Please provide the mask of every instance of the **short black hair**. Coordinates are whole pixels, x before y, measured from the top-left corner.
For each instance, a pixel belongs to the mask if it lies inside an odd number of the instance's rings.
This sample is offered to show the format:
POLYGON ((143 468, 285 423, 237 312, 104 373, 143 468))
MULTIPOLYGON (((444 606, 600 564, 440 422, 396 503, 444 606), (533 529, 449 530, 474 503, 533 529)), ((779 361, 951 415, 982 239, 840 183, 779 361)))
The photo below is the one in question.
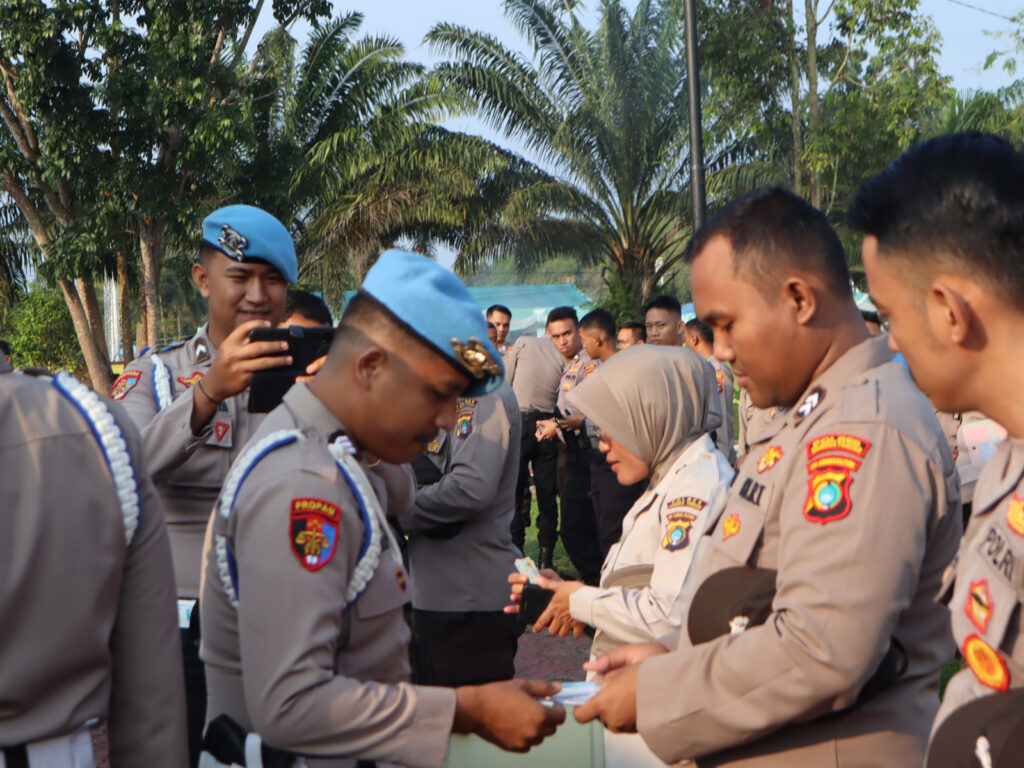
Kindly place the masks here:
POLYGON ((696 332, 705 343, 713 344, 714 340, 714 333, 710 326, 697 318, 689 320, 686 324, 687 331, 696 332))
POLYGON ((686 249, 684 259, 691 264, 715 236, 724 236, 733 249, 735 274, 745 277, 767 297, 775 293, 785 272, 779 267, 797 268, 821 276, 828 290, 837 298, 852 298, 848 265, 841 241, 823 213, 798 195, 779 187, 762 187, 730 202, 697 230, 686 249))
POLYGON ((882 323, 879 313, 875 311, 865 310, 860 310, 860 313, 863 319, 867 323, 873 323, 881 327, 882 323))
POLYGON ((0 354, 7 356, 11 355, 11 348, 9 343, 5 340, 0 339, 0 354))
POLYGON ((598 308, 590 312, 583 316, 579 323, 580 327, 589 330, 587 331, 596 330, 601 332, 610 340, 615 340, 616 328, 614 318, 609 310, 598 308))
POLYGON ((1018 307, 1024 304, 1024 155, 1009 142, 994 135, 972 132, 939 136, 910 149, 860 186, 848 209, 850 227, 878 238, 880 253, 890 258, 896 252, 898 259, 909 266, 939 267, 985 281, 986 286, 1004 301, 1018 307))
POLYGON ((511 318, 512 314, 511 310, 507 307, 503 305, 499 304, 494 304, 487 308, 485 314, 485 318, 489 318, 495 311, 505 314, 511 318))
POLYGON ((323 299, 311 293, 296 289, 288 289, 284 316, 285 320, 295 312, 323 326, 333 325, 333 320, 330 312, 323 299))
POLYGON ((621 324, 618 330, 628 329, 634 332, 634 336, 642 341, 646 342, 646 329, 645 324, 637 321, 628 321, 621 324))
POLYGON ((568 319, 573 321, 577 326, 579 322, 577 314, 575 309, 569 306, 560 306, 551 310, 547 316, 546 325, 549 325, 553 322, 568 319))
POLYGON ((645 315, 650 309, 662 309, 680 316, 682 314, 680 301, 675 297, 669 294, 664 294, 650 300, 644 305, 643 310, 645 315))

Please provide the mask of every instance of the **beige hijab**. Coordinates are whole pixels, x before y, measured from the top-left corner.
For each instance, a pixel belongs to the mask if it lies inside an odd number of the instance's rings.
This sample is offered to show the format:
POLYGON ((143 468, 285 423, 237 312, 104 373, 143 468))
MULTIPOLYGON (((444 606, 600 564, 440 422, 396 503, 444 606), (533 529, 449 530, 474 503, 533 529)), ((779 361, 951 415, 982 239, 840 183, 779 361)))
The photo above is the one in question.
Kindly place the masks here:
POLYGON ((686 348, 637 345, 616 354, 567 394, 568 401, 603 431, 652 468, 651 484, 656 486, 686 447, 703 434, 721 425, 718 415, 710 413, 711 398, 717 396, 713 369, 700 355, 686 348))

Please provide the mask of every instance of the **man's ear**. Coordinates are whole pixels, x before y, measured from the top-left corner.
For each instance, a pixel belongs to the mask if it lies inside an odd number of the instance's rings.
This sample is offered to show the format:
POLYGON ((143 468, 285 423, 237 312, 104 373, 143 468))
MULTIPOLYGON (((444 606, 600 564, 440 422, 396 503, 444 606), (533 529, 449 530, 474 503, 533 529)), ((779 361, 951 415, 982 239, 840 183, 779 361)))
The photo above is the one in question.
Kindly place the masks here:
POLYGON ((791 276, 786 281, 783 287, 783 298, 786 305, 793 311, 796 321, 801 325, 808 325, 813 319, 817 310, 817 296, 811 285, 801 277, 791 276))
POLYGON ((210 294, 209 289, 209 274, 206 266, 200 260, 192 265, 191 275, 193 282, 197 289, 204 299, 208 299, 210 294))
POLYGON ((974 311, 964 295, 939 277, 928 287, 926 315, 933 334, 943 345, 966 346, 970 344, 972 335, 976 335, 980 328, 974 311))
POLYGON ((371 390, 374 384, 384 373, 388 365, 388 352, 376 344, 371 344, 366 347, 356 356, 354 369, 355 377, 357 384, 367 391, 371 390))

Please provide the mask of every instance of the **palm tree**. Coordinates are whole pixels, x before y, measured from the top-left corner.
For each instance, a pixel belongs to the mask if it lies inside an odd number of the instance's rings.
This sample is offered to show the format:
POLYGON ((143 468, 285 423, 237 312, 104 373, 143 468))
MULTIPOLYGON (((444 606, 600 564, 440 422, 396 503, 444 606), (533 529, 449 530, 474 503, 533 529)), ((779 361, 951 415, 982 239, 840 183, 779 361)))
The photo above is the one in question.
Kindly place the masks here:
POLYGON ((691 230, 688 190, 687 72, 678 17, 656 0, 641 0, 631 16, 618 0, 605 0, 597 30, 587 31, 576 14, 578 0, 505 0, 506 15, 534 49, 533 61, 510 50, 492 37, 448 22, 435 26, 426 36, 433 49, 453 59, 434 70, 447 90, 462 97, 493 128, 537 158, 537 166, 521 159, 512 177, 504 179, 500 210, 460 240, 457 266, 465 270, 512 254, 523 268, 557 254, 570 254, 586 263, 606 263, 641 303, 677 268, 691 230))

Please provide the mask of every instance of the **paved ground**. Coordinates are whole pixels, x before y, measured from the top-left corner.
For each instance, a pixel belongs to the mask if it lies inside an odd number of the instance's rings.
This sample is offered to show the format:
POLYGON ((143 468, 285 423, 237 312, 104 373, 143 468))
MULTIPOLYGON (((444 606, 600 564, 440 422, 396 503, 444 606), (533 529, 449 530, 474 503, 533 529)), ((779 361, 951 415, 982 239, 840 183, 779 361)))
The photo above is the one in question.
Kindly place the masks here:
POLYGON ((550 635, 545 631, 539 634, 534 634, 530 626, 519 638, 518 652, 515 659, 516 677, 544 679, 550 681, 583 681, 586 674, 581 665, 588 660, 591 638, 585 635, 579 639, 571 637, 561 638, 550 635))

